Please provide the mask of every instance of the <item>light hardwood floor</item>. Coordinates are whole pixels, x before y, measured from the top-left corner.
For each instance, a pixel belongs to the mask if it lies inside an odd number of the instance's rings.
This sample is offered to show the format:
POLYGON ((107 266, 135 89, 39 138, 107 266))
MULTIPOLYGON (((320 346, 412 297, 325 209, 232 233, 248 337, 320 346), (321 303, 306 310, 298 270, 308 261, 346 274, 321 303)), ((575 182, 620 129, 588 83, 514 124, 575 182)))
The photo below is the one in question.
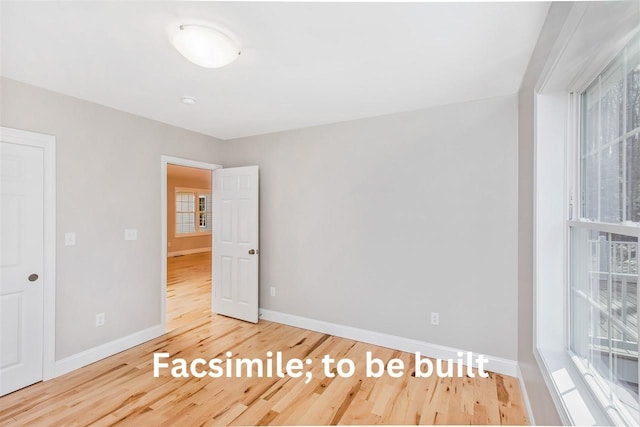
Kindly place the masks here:
POLYGON ((211 310, 211 272, 212 264, 211 251, 182 256, 168 258, 167 267, 167 332, 189 324, 208 315, 211 310))
POLYGON ((528 424, 517 379, 492 373, 489 378, 417 378, 413 376, 413 355, 393 350, 265 321, 255 325, 220 316, 209 314, 209 286, 206 282, 210 263, 205 254, 170 259, 168 316, 173 329, 168 334, 116 355, 48 382, 40 383, 0 398, 0 425, 180 425, 184 426, 221 425, 419 424, 528 424), (153 378, 153 352, 166 352, 189 361, 199 357, 206 359, 224 356, 226 351, 232 351, 234 357, 264 358, 267 351, 282 351, 285 358, 313 359, 313 379, 306 385, 303 378, 184 378, 174 379, 164 370, 159 378, 153 378), (362 371, 367 350, 380 359, 401 358, 407 367, 402 378, 367 378, 362 371), (322 373, 320 360, 326 353, 337 359, 347 357, 355 361, 358 369, 352 378, 327 378, 322 373), (193 306, 193 313, 181 310, 193 306))

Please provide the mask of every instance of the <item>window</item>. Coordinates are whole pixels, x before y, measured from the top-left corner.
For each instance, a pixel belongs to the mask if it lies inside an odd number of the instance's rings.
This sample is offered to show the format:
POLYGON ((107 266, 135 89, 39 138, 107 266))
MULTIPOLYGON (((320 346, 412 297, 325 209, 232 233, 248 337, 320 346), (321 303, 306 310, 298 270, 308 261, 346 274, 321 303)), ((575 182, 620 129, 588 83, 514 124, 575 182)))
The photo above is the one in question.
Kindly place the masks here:
POLYGON ((176 188, 175 194, 176 208, 176 214, 175 233, 176 237, 182 237, 191 235, 211 232, 211 194, 209 190, 196 190, 192 189, 176 188))
POLYGON ((581 369, 591 377, 594 390, 608 409, 615 411, 629 424, 640 423, 638 352, 638 281, 638 238, 640 234, 640 34, 636 36, 580 96, 579 193, 578 220, 569 221, 570 235, 570 348, 581 369))

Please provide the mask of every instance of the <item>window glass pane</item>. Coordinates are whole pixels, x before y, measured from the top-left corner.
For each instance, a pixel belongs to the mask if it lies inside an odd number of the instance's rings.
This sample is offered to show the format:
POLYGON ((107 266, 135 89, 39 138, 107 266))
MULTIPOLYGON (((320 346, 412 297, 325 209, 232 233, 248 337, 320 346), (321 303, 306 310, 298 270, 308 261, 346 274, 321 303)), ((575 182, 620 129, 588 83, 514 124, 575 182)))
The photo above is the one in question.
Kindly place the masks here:
POLYGON ((638 251, 638 238, 584 229, 572 229, 571 254, 571 347, 587 368, 596 375, 597 382, 612 402, 634 420, 639 421, 638 412, 638 329, 637 319, 638 251))
POLYGON ((600 180, 600 222, 618 223, 623 220, 622 194, 623 170, 621 150, 622 143, 621 142, 608 146, 601 151, 600 180))
POLYGON ((599 144, 599 111, 600 107, 599 90, 599 82, 597 79, 585 92, 582 96, 582 111, 583 115, 582 122, 582 137, 581 152, 585 155, 592 154, 599 144))
POLYGON ((588 252, 591 258, 583 261, 588 265, 587 275, 589 279, 589 294, 591 302, 590 309, 589 354, 590 362, 595 370, 605 379, 609 380, 610 332, 609 301, 608 260, 607 254, 608 244, 606 233, 601 233, 590 231, 588 243, 589 247, 588 252))
POLYGON ((592 302, 591 289, 597 287, 597 281, 588 273, 597 267, 588 264, 597 259, 598 246, 589 244, 589 240, 598 236, 591 236, 587 230, 581 229, 572 229, 571 254, 571 289, 570 293, 571 323, 571 342, 570 346, 574 353, 580 357, 585 365, 589 365, 589 347, 590 326, 589 321, 592 302))
POLYGON ((633 130, 637 130, 640 126, 640 37, 636 37, 636 39, 631 43, 627 49, 627 54, 626 59, 627 65, 626 69, 627 87, 627 133, 633 130))
POLYGON ((620 223, 626 221, 638 222, 640 218, 640 194, 638 173, 634 170, 640 168, 637 146, 637 135, 640 131, 640 33, 628 45, 581 96, 581 112, 582 116, 580 152, 581 168, 581 218, 608 223, 620 223))
POLYGON ((601 135, 600 140, 601 144, 608 144, 621 136, 623 127, 623 89, 624 81, 623 64, 620 58, 616 63, 612 64, 604 74, 601 79, 600 95, 601 99, 601 108, 600 112, 601 118, 601 135))
POLYGON ((626 219, 629 221, 640 222, 640 134, 636 133, 633 137, 627 140, 626 149, 626 160, 627 164, 626 179, 626 186, 627 212, 626 219))
POLYGON ((582 162, 583 202, 583 217, 593 220, 597 220, 598 218, 599 201, 598 196, 598 164, 600 154, 596 151, 591 154, 589 154, 584 157, 582 162))
POLYGON ((208 211, 206 214, 207 219, 206 221, 206 225, 207 225, 205 229, 208 231, 211 231, 212 229, 212 216, 211 211, 208 211))
POLYGON ((201 231, 211 231, 212 227, 212 209, 211 194, 201 194, 200 197, 200 227, 201 231))
POLYGON ((195 232, 195 219, 194 214, 190 213, 178 213, 176 216, 176 232, 182 234, 187 233, 191 233, 195 232))
POLYGON ((195 193, 183 192, 176 192, 176 234, 184 234, 193 233, 196 231, 195 226, 195 193))
POLYGON ((610 268, 612 288, 611 310, 612 318, 612 386, 613 393, 623 406, 638 419, 638 349, 637 306, 638 265, 638 239, 633 237, 612 234, 610 238, 610 268))
POLYGON ((195 198, 195 194, 193 193, 180 192, 176 193, 176 202, 180 202, 182 207, 183 206, 193 206, 194 204, 195 198))
POLYGON ((581 172, 582 210, 581 217, 593 220, 599 220, 599 160, 600 156, 599 145, 599 116, 600 100, 598 96, 599 81, 595 81, 582 96, 582 121, 581 144, 581 172))
POLYGON ((212 217, 211 212, 203 212, 199 214, 200 216, 200 223, 201 231, 211 231, 212 229, 212 217))
POLYGON ((207 196, 207 210, 206 208, 207 214, 207 223, 208 225, 207 230, 211 231, 212 227, 212 197, 209 193, 207 196))

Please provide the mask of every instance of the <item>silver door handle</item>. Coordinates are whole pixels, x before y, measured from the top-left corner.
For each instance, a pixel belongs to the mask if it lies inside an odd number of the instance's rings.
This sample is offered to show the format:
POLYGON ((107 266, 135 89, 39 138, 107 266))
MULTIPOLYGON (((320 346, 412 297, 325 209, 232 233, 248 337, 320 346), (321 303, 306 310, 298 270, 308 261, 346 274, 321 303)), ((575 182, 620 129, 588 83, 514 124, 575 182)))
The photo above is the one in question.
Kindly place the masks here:
POLYGON ((38 274, 34 274, 36 273, 32 274, 28 276, 28 280, 31 282, 33 282, 37 281, 39 277, 38 274))

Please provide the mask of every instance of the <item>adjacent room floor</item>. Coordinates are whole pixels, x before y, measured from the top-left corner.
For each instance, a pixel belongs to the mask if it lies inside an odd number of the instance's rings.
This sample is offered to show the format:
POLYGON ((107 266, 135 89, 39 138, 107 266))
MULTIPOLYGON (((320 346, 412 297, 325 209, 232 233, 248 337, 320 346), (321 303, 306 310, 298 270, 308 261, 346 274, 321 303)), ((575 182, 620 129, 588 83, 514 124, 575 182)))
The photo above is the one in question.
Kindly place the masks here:
POLYGON ((67 425, 151 425, 183 423, 187 425, 230 425, 399 424, 528 424, 526 413, 517 379, 492 373, 489 378, 416 378, 413 374, 413 355, 389 349, 266 321, 252 324, 209 313, 210 301, 210 253, 173 258, 168 287, 168 334, 50 381, 40 383, 0 398, 0 425, 67 425), (221 358, 230 350, 234 357, 260 358, 264 360, 267 351, 282 352, 285 360, 293 357, 313 359, 313 379, 306 385, 304 378, 173 378, 165 369, 157 379, 153 375, 153 352, 165 352, 187 360, 221 358), (367 378, 360 368, 352 378, 328 378, 323 375, 320 360, 326 353, 335 358, 349 357, 362 369, 366 351, 381 359, 401 358, 407 367, 402 378, 367 378))
POLYGON ((192 323, 195 320, 205 317, 211 312, 211 293, 212 259, 211 251, 175 257, 168 257, 167 262, 167 332, 192 323))

